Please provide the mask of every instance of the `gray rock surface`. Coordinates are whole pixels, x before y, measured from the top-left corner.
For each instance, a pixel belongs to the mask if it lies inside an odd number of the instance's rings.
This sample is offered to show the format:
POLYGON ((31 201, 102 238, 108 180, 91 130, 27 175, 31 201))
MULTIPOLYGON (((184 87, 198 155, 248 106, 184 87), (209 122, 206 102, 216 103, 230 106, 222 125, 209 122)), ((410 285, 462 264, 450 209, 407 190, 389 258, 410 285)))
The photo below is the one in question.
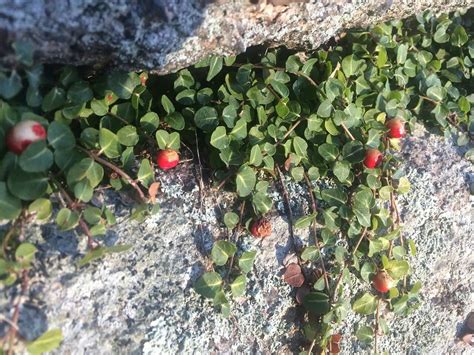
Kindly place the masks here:
MULTIPOLYGON (((40 250, 39 260, 35 265, 28 304, 30 308, 47 315, 48 328, 62 328, 65 339, 57 354, 109 354, 210 353, 297 353, 298 347, 305 343, 299 330, 301 310, 295 306, 291 288, 281 281, 282 259, 288 250, 288 229, 280 195, 274 194, 277 210, 272 218, 274 229, 272 236, 259 243, 249 236, 243 237, 243 248, 258 250, 257 258, 245 296, 233 304, 232 317, 226 320, 192 290, 192 285, 209 263, 208 254, 214 240, 227 236, 227 231, 218 222, 224 213, 234 207, 228 197, 208 191, 203 210, 199 208, 199 191, 194 179, 192 165, 181 165, 171 174, 161 174, 162 190, 159 196, 162 207, 160 214, 140 224, 129 222, 123 216, 105 240, 106 244, 120 243, 134 245, 129 252, 111 255, 79 270, 75 265, 85 248, 84 240, 71 233, 59 233, 49 225, 35 226, 28 230, 28 237, 36 242, 40 250)), ((393 354, 427 354, 466 353, 470 350, 455 342, 455 335, 466 314, 474 308, 472 217, 472 198, 469 193, 469 182, 473 180, 473 167, 450 142, 418 128, 415 134, 406 139, 402 153, 405 159, 405 168, 412 185, 411 193, 400 201, 405 237, 415 240, 419 254, 411 260, 413 268, 412 279, 423 281, 423 305, 406 318, 389 319, 391 334, 382 338, 380 348, 393 354)), ((359 345, 353 334, 359 325, 360 317, 350 313, 341 330, 344 335, 342 354, 367 353, 368 349, 359 345)), ((292 183, 289 190, 296 219, 307 207, 307 197, 302 186, 292 183)), ((23 335, 46 328, 43 316, 40 321, 21 323, 23 335)), ((127 206, 122 198, 108 195, 108 201, 121 215, 126 216, 127 206)), ((308 230, 297 230, 297 238, 303 243, 309 243, 308 230)), ((351 297, 354 288, 347 286, 346 297, 351 297)))
POLYGON ((270 46, 284 45, 291 48, 313 50, 348 28, 363 27, 393 18, 402 18, 419 13, 428 8, 436 12, 448 12, 458 9, 472 7, 472 0, 418 0, 414 1, 394 0, 314 0, 308 1, 276 0, 125 0, 76 0, 72 1, 54 0, 0 0, 0 58, 11 51, 9 44, 14 39, 28 39, 34 42, 40 60, 67 64, 122 67, 128 69, 149 69, 161 73, 167 73, 193 64, 211 54, 229 55, 242 53, 247 47, 263 44, 270 46))

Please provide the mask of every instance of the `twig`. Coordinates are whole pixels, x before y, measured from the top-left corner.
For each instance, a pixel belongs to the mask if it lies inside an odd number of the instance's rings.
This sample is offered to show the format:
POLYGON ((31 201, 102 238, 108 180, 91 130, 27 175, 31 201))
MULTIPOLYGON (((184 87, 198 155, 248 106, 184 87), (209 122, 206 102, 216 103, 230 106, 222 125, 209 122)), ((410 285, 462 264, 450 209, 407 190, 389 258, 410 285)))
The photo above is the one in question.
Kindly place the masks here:
POLYGON ((369 228, 365 227, 354 249, 351 254, 351 256, 354 256, 358 249, 367 232, 368 229, 369 228))
MULTIPOLYGON (((245 206, 245 201, 244 199, 241 203, 239 217, 239 221, 234 231, 232 238, 232 240, 235 240, 236 245, 240 234, 240 233, 245 206)), ((233 266, 234 260, 235 255, 232 255, 230 262, 228 271, 226 277, 228 279, 230 275, 233 266)))
POLYGON ((374 339, 374 353, 377 354, 378 352, 378 344, 377 339, 378 341, 379 320, 379 316, 380 302, 380 298, 377 299, 376 314, 375 322, 374 339))
POLYGON ((334 78, 334 76, 335 76, 337 72, 340 68, 341 67, 340 62, 338 62, 335 68, 331 74, 330 74, 329 78, 334 78))
POLYGON ((312 351, 314 347, 316 342, 316 338, 314 339, 313 340, 308 351, 308 355, 311 355, 312 353, 312 351))
POLYGON ((9 341, 8 342, 8 355, 14 354, 13 349, 13 343, 16 337, 18 330, 18 323, 20 311, 20 308, 22 301, 23 296, 26 294, 28 287, 28 271, 23 269, 21 276, 22 281, 20 294, 17 302, 15 306, 14 311, 11 322, 16 326, 11 326, 8 336, 9 341))
MULTIPOLYGON (((326 289, 327 289, 329 293, 329 282, 324 262, 322 255, 321 250, 317 236, 317 231, 316 220, 314 220, 312 224, 313 231, 314 237, 314 241, 319 253, 320 257, 320 262, 323 273, 324 280, 326 289)), ((318 210, 317 204, 313 194, 311 182, 310 181, 305 171, 304 176, 310 197, 313 213, 316 214, 318 210)))
POLYGON ((203 204, 204 185, 202 177, 202 165, 200 155, 198 138, 196 129, 194 132, 195 134, 196 150, 199 168, 199 183, 200 199, 200 203, 201 209, 203 204))
MULTIPOLYGON (((89 229, 89 228, 85 222, 82 217, 80 217, 78 222, 80 227, 83 231, 84 233, 87 237, 87 242, 88 248, 92 250, 96 248, 97 248, 98 244, 94 239, 89 229)), ((73 210, 78 210, 77 205, 67 192, 62 186, 60 182, 53 178, 51 178, 51 179, 58 189, 61 195, 63 196, 68 207, 73 210)))
POLYGON ((281 139, 276 142, 276 145, 279 145, 283 143, 286 139, 301 123, 304 119, 305 118, 301 118, 293 124, 281 139))
POLYGON ((425 100, 435 104, 438 105, 439 103, 439 102, 435 100, 425 96, 419 95, 419 97, 425 100))
POLYGON ((96 154, 80 146, 77 146, 78 149, 86 153, 91 158, 97 162, 107 167, 116 173, 124 179, 135 189, 143 203, 147 203, 147 199, 137 182, 133 179, 125 172, 121 169, 112 163, 100 157, 96 154))
POLYGON ((11 226, 7 233, 3 236, 2 245, 3 256, 8 259, 8 249, 7 251, 9 241, 14 234, 17 227, 21 222, 21 218, 23 218, 23 211, 20 216, 14 221, 13 221, 11 226))
POLYGON ((355 139, 354 137, 348 129, 346 125, 342 122, 341 125, 346 134, 347 134, 352 141, 356 140, 355 139))
POLYGON ((285 183, 280 169, 277 164, 275 167, 279 177, 282 190, 282 193, 284 201, 286 206, 288 218, 289 231, 290 235, 290 240, 292 248, 295 253, 297 252, 297 249, 294 237, 293 224, 293 216, 289 199, 288 191, 287 191, 285 183))

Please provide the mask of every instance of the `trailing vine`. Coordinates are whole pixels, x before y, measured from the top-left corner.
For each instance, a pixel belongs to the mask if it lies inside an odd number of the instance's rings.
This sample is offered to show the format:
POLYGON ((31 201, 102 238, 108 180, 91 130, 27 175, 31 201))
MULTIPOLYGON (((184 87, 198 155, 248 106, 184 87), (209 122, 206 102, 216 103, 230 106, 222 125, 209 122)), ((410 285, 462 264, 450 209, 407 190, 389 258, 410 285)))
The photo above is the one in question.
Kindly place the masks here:
MULTIPOLYGON (((28 277, 37 247, 22 238, 22 230, 27 222, 47 223, 54 219, 60 231, 78 229, 87 239, 87 252, 77 265, 81 267, 110 253, 126 251, 131 245, 103 246, 100 237, 116 222, 113 209, 96 198, 107 189, 126 191, 136 200, 129 217, 139 221, 160 211, 156 196, 159 185, 155 175, 157 167, 167 171, 177 165, 182 145, 197 163, 200 195, 204 188, 202 163, 211 168, 215 191, 225 189, 235 192, 237 210, 226 211, 223 218, 229 237, 215 241, 210 257, 210 267, 193 286, 196 292, 209 300, 226 317, 231 314, 232 299, 243 295, 258 250, 243 250, 239 239, 247 232, 257 238, 271 238, 271 223, 267 216, 274 206, 268 191, 273 182, 280 189, 288 219, 292 250, 285 260, 283 280, 297 289, 296 300, 308 313, 303 331, 308 339, 305 352, 339 352, 340 335, 337 330, 349 311, 369 316, 367 323, 359 327, 355 336, 362 342, 370 342, 378 352, 378 336, 388 333, 387 310, 404 316, 419 303, 420 282, 412 279, 409 261, 417 252, 412 240, 404 238, 396 194, 406 194, 410 187, 397 154, 402 138, 419 121, 434 127, 463 146, 471 142, 473 127, 474 43, 471 13, 435 16, 427 11, 412 19, 381 24, 365 30, 350 30, 338 43, 310 53, 294 53, 283 48, 252 52, 234 57, 212 57, 170 76, 159 77, 143 72, 98 72, 87 69, 36 64, 29 43, 16 42, 17 64, 14 69, 0 68, 0 220, 8 221, 2 239, 0 266, 1 282, 7 286, 21 285, 11 318, 2 320, 11 326, 2 346, 10 354, 16 346, 18 313, 28 287, 28 277), (295 219, 287 190, 288 179, 306 186, 311 210, 295 219), (301 248, 294 242, 294 230, 310 228, 312 238, 301 248), (346 285, 355 282, 361 289, 353 300, 347 299, 346 285)), ((61 331, 54 328, 26 346, 32 354, 51 350, 62 341, 61 331)), ((472 148, 466 155, 472 159, 472 148)))

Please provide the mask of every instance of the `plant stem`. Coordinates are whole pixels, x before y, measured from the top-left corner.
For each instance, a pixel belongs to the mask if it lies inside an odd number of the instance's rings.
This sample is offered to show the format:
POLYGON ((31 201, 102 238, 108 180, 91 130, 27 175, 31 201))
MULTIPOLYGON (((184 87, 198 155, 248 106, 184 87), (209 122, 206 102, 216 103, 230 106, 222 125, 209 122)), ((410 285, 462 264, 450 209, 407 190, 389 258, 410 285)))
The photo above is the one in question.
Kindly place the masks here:
POLYGON ((22 282, 21 283, 21 289, 19 297, 18 295, 18 300, 15 306, 14 311, 11 322, 15 326, 11 326, 8 336, 8 350, 7 355, 14 355, 13 348, 13 343, 16 337, 18 330, 18 323, 20 312, 20 308, 22 301, 23 296, 26 294, 28 287, 29 282, 28 275, 28 270, 22 270, 21 277, 22 282))
POLYGON ((430 98, 425 96, 419 95, 419 97, 434 104, 438 105, 439 103, 439 102, 430 98))
POLYGON ((288 193, 284 180, 282 173, 278 165, 275 166, 276 170, 278 174, 282 191, 283 198, 285 203, 288 217, 288 221, 290 237, 290 240, 292 248, 295 253, 297 252, 297 249, 294 237, 293 224, 293 216, 292 212, 288 193))
POLYGON ((276 142, 276 145, 279 145, 283 143, 288 137, 301 123, 304 119, 305 118, 301 118, 293 124, 281 139, 276 142))
POLYGON ((374 330, 374 351, 376 355, 378 352, 378 341, 377 343, 378 337, 379 323, 379 319, 380 313, 379 315, 380 307, 380 298, 377 298, 376 314, 374 330))
MULTIPOLYGON (((329 293, 329 282, 328 278, 327 273, 322 255, 321 248, 319 244, 319 241, 317 237, 317 229, 316 220, 314 220, 312 224, 313 231, 314 237, 314 241, 319 253, 320 257, 320 262, 323 273, 324 280, 326 289, 327 289, 329 293)), ((308 176, 305 171, 304 176, 308 188, 308 192, 310 196, 311 204, 314 215, 315 214, 317 213, 318 209, 315 198, 314 197, 312 189, 312 186, 308 176)))
POLYGON ((342 122, 341 125, 346 134, 347 134, 352 141, 355 141, 355 138, 354 137, 348 129, 346 125, 342 122))
MULTIPOLYGON (((239 238, 242 222, 244 212, 245 208, 245 201, 244 199, 241 203, 239 217, 239 221, 234 231, 233 235, 232 240, 235 240, 235 244, 237 244, 239 238)), ((234 260, 235 255, 232 255, 230 262, 228 271, 226 277, 228 279, 230 275, 233 266, 234 260)))
MULTIPOLYGON (((68 193, 63 187, 60 182, 53 178, 51 179, 58 189, 60 194, 63 196, 68 207, 73 210, 78 210, 77 204, 75 202, 68 193)), ((80 216, 79 221, 79 225, 82 230, 87 237, 87 242, 88 248, 92 250, 98 247, 98 243, 94 239, 85 221, 80 216)))
POLYGON ((138 194, 140 198, 142 203, 147 203, 147 199, 142 191, 139 186, 137 182, 121 169, 114 164, 100 157, 96 154, 78 145, 77 148, 87 154, 91 158, 102 165, 107 167, 116 173, 124 179, 135 189, 138 194))

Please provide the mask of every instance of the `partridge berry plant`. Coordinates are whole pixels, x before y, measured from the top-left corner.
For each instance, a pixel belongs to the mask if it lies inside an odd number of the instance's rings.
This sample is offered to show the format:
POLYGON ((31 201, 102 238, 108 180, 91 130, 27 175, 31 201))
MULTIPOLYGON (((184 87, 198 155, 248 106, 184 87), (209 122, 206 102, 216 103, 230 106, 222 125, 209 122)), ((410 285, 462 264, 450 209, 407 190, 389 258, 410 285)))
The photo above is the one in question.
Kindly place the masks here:
MULTIPOLYGON (((191 152, 196 164, 205 163, 211 170, 216 190, 227 189, 235 192, 238 211, 227 211, 222 218, 230 237, 217 239, 212 248, 208 270, 196 282, 194 291, 208 299, 227 317, 231 314, 231 299, 243 296, 258 251, 244 249, 242 241, 247 233, 259 238, 272 238, 269 215, 274 205, 268 191, 272 182, 281 190, 288 217, 292 254, 285 259, 283 281, 295 288, 297 301, 307 312, 304 333, 308 339, 304 352, 339 352, 341 337, 338 330, 348 311, 374 318, 355 332, 360 341, 372 343, 377 353, 377 337, 388 332, 387 313, 408 314, 419 304, 420 282, 412 278, 409 262, 417 252, 413 241, 404 237, 395 195, 408 193, 410 184, 400 167, 399 144, 419 121, 431 126, 463 145, 471 144, 474 118, 474 62, 473 11, 435 17, 429 11, 407 20, 387 22, 368 29, 348 31, 335 43, 310 53, 294 53, 283 48, 251 52, 234 57, 213 57, 166 77, 150 76, 146 73, 100 72, 76 68, 34 64, 31 45, 19 42, 15 44, 18 62, 14 70, 0 69, 0 220, 7 221, 0 254, 0 280, 7 286, 20 285, 25 296, 36 247, 24 240, 23 229, 28 222, 47 223, 54 219, 59 230, 78 230, 86 237, 88 250, 78 267, 111 253, 127 250, 129 245, 104 246, 101 238, 116 221, 114 208, 101 201, 107 189, 129 192, 135 202, 130 208, 130 218, 140 221, 160 210, 155 198, 159 187, 156 167, 171 174, 185 152, 191 152), (311 210, 294 220, 287 192, 288 179, 307 188, 311 210), (294 230, 310 228, 311 236, 302 249, 294 243, 294 230), (359 284, 358 294, 349 294, 347 284, 359 284)), ((61 342, 61 332, 54 328, 27 346, 32 354, 50 350, 61 342)), ((12 326, 2 344, 11 353, 16 345, 20 305, 17 301, 10 322, 12 326)), ((469 160, 474 156, 472 148, 466 153, 469 160)))

